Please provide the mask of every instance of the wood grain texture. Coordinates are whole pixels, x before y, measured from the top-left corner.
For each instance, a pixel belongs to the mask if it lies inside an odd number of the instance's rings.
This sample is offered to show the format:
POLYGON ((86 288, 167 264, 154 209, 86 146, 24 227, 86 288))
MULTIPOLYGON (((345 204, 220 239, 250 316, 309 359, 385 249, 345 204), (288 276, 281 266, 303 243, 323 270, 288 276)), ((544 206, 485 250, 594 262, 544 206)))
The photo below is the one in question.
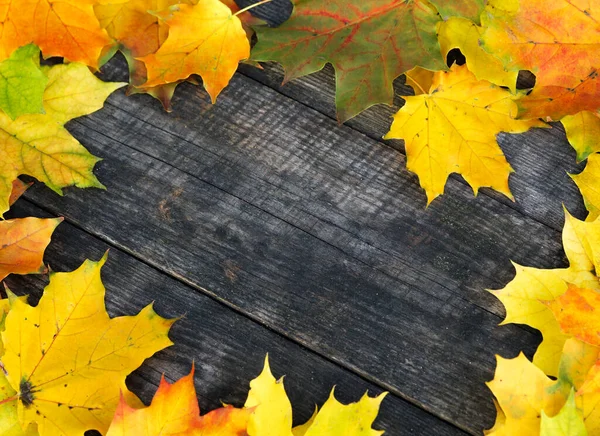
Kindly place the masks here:
MULTIPOLYGON (((105 158, 97 173, 109 192, 70 190, 62 199, 38 185, 26 197, 97 236, 276 331, 474 434, 491 425, 494 415, 491 396, 483 382, 492 378, 495 352, 510 358, 523 348, 530 356, 540 337, 528 330, 512 326, 497 328, 503 309, 484 289, 501 287, 514 275, 508 259, 542 268, 564 264, 559 232, 490 197, 473 199, 462 183, 450 180, 447 197, 428 208, 413 176, 405 172, 403 154, 242 75, 237 75, 216 106, 210 105, 203 90, 186 84, 179 87, 173 114, 166 114, 151 98, 113 94, 104 110, 67 126, 93 153, 105 158)), ((110 77, 122 79, 127 70, 121 61, 106 69, 110 77)))
MULTIPOLYGON (((510 177, 510 187, 516 201, 512 201, 502 195, 488 189, 482 189, 480 195, 488 196, 533 218, 556 229, 561 229, 563 221, 562 203, 574 214, 584 216, 585 212, 577 189, 567 173, 578 173, 584 166, 576 164, 575 153, 567 141, 563 127, 560 123, 553 123, 549 129, 534 129, 524 134, 515 135, 507 134, 499 134, 499 144, 515 172, 510 177)), ((240 66, 240 72, 279 92, 320 112, 332 119, 336 119, 334 100, 335 92, 335 84, 333 69, 329 64, 323 71, 289 82, 282 86, 283 70, 279 65, 265 62, 263 70, 247 65, 240 66)), ((400 96, 413 95, 412 89, 404 84, 404 77, 395 81, 395 98, 393 107, 378 104, 345 123, 349 127, 404 153, 403 141, 382 139, 391 126, 391 116, 403 106, 404 102, 400 96)), ((463 183, 465 192, 471 192, 466 182, 458 174, 450 177, 463 183)), ((436 202, 445 202, 445 197, 441 196, 436 202)))
MULTIPOLYGON (((184 316, 172 328, 170 335, 175 345, 155 355, 130 377, 130 385, 148 405, 154 393, 163 372, 171 382, 189 373, 190 363, 195 362, 196 372, 195 381, 202 413, 218 407, 224 402, 241 407, 245 401, 250 380, 260 373, 265 354, 270 353, 271 366, 277 378, 285 374, 285 386, 294 407, 294 420, 296 424, 302 423, 310 417, 316 404, 324 403, 332 386, 336 385, 336 395, 344 402, 357 401, 366 390, 372 395, 380 393, 381 389, 266 328, 176 280, 141 262, 120 250, 112 248, 109 254, 109 260, 102 272, 103 281, 107 289, 107 309, 111 316, 132 315, 151 302, 159 314, 168 317, 184 316)), ((375 426, 392 434, 447 435, 459 435, 463 432, 404 400, 390 394, 383 403, 380 415, 375 426)), ((78 267, 86 258, 99 259, 111 246, 66 222, 59 227, 45 256, 54 271, 71 271, 78 267)), ((38 299, 48 277, 31 276, 11 276, 7 281, 8 286, 20 295, 27 293, 38 299)), ((23 200, 10 213, 11 217, 35 216, 46 217, 48 213, 23 200)))

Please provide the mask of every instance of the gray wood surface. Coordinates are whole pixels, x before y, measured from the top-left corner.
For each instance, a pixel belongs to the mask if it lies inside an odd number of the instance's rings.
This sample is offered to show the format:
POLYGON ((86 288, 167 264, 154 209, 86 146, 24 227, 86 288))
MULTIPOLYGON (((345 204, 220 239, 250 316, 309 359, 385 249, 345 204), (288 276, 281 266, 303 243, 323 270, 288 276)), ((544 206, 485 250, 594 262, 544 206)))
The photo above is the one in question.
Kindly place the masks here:
MULTIPOLYGON (((157 102, 146 96, 125 97, 122 91, 113 95, 100 113, 69 123, 68 128, 95 154, 105 159, 96 173, 109 190, 69 190, 62 199, 38 184, 25 197, 52 214, 64 215, 70 223, 161 272, 214 299, 233 311, 380 387, 475 435, 492 424, 494 413, 490 394, 483 382, 492 378, 495 354, 512 357, 522 350, 531 355, 540 338, 534 331, 516 326, 496 327, 504 314, 501 305, 484 289, 502 287, 514 275, 509 259, 542 268, 565 264, 560 242, 561 200, 581 214, 580 200, 561 166, 573 157, 558 130, 540 130, 527 136, 507 136, 503 140, 545 174, 521 171, 524 188, 529 183, 532 195, 517 195, 516 205, 485 193, 474 199, 468 187, 457 178, 450 179, 446 195, 425 210, 425 198, 414 176, 406 172, 403 153, 352 125, 340 125, 320 107, 319 92, 314 92, 314 104, 238 73, 213 107, 202 89, 186 84, 179 87, 172 114, 165 114, 157 102), (548 158, 556 166, 549 169, 543 160, 548 158)), ((104 68, 106 78, 123 80, 127 71, 121 59, 104 68)), ((389 427, 390 434, 405 434, 400 418, 389 427)), ((188 302, 163 291, 176 307, 187 307, 188 302)), ((318 88, 331 93, 330 82, 324 79, 318 88)), ((280 371, 291 375, 295 364, 289 363, 280 371)), ((324 399, 328 389, 318 387, 314 393, 324 399)))
MULTIPOLYGON (((147 404, 151 401, 162 373, 171 382, 189 373, 192 361, 196 366, 195 381, 202 414, 220 406, 222 402, 242 407, 247 394, 249 381, 260 373, 265 355, 269 352, 271 367, 277 378, 285 374, 285 386, 294 407, 294 420, 296 424, 305 422, 312 414, 315 404, 322 404, 327 398, 332 385, 336 384, 336 397, 345 402, 357 401, 367 390, 371 395, 381 393, 381 388, 302 347, 209 297, 162 273, 156 269, 68 223, 63 223, 57 230, 45 257, 54 271, 69 271, 75 269, 87 258, 97 260, 110 248, 109 259, 102 272, 103 281, 107 289, 107 308, 111 316, 132 315, 151 302, 159 314, 166 317, 184 317, 175 323, 169 335, 176 345, 156 354, 128 379, 128 384, 147 404)), ((391 434, 405 434, 428 435, 432 434, 457 435, 465 433, 395 395, 388 395, 383 404, 380 415, 375 425, 391 434)), ((6 280, 9 287, 20 294, 30 294, 32 302, 36 301, 47 282, 47 276, 11 276, 6 280)), ((10 213, 11 217, 37 216, 46 217, 48 213, 24 200, 17 203, 10 213)))

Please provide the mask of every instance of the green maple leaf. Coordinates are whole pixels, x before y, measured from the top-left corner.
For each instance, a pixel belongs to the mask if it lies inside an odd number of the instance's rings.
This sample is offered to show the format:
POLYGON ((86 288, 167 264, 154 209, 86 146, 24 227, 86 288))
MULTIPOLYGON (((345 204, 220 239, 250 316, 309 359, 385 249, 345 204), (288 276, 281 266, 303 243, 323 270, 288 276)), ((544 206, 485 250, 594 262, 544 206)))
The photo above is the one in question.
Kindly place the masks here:
POLYGON ((400 75, 418 65, 431 70, 446 69, 437 39, 436 26, 442 20, 434 6, 427 1, 383 0, 334 0, 326 2, 319 0, 294 0, 294 10, 289 20, 278 28, 256 27, 258 42, 252 53, 252 58, 257 61, 277 61, 285 67, 285 82, 321 70, 329 61, 336 69, 336 104, 340 122, 346 121, 372 105, 380 103, 393 104, 393 80, 400 75))
POLYGON ((0 108, 9 116, 13 119, 21 115, 39 113, 43 113, 43 96, 46 85, 48 79, 41 70, 39 64, 40 49, 32 43, 16 50, 9 58, 0 63, 0 108))

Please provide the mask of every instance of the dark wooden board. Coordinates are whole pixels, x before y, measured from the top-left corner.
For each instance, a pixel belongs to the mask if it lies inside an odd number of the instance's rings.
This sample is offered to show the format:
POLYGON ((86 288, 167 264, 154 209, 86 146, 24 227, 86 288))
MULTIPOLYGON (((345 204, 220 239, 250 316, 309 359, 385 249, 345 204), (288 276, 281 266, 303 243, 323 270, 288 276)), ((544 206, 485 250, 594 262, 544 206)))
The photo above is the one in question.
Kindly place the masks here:
MULTIPOLYGON (((559 232, 486 194, 474 200, 462 182, 450 180, 447 197, 424 210, 424 198, 413 176, 406 172, 402 153, 242 75, 237 75, 216 106, 209 105, 204 92, 188 84, 179 87, 173 114, 165 114, 157 103, 144 96, 126 98, 121 91, 112 96, 104 111, 69 124, 69 129, 94 153, 105 159, 96 173, 110 191, 71 190, 61 199, 38 185, 26 197, 102 239, 289 338, 474 434, 492 424, 494 413, 490 394, 483 382, 492 378, 496 353, 510 358, 523 348, 530 356, 539 338, 529 330, 511 326, 496 328, 503 308, 483 289, 501 287, 514 275, 508 259, 544 268, 564 264, 559 232)), ((123 78, 126 68, 118 61, 105 70, 113 77, 123 78)))
MULTIPOLYGON (((315 404, 323 404, 332 386, 336 385, 336 397, 345 402, 357 401, 367 390, 372 395, 380 393, 381 389, 348 371, 296 344, 223 305, 117 249, 111 248, 109 259, 102 272, 103 281, 107 289, 107 308, 111 316, 132 315, 151 302, 159 314, 166 317, 184 316, 172 328, 170 335, 175 345, 149 359, 131 378, 129 385, 149 404, 163 372, 170 382, 188 373, 193 360, 196 368, 196 384, 201 410, 206 411, 220 407, 221 401, 241 407, 247 395, 249 380, 260 373, 265 355, 269 352, 272 369, 277 377, 285 375, 285 386, 294 407, 294 417, 297 424, 304 422, 311 416, 315 404)), ((394 395, 387 395, 375 426, 392 434, 422 434, 458 435, 464 432, 394 395)), ((111 246, 67 223, 62 223, 57 230, 45 257, 54 271, 70 271, 78 267, 86 258, 98 260, 111 246)), ((39 297, 47 276, 9 276, 6 283, 15 293, 32 295, 34 300, 39 297)), ((19 201, 10 213, 11 217, 34 216, 42 217, 49 216, 46 212, 26 201, 19 201)))
MULTIPOLYGON (((578 172, 583 167, 575 163, 575 153, 566 140, 564 130, 560 123, 553 123, 551 129, 536 129, 523 135, 499 134, 499 143, 516 172, 510 179, 511 189, 516 199, 516 204, 502 195, 486 189, 482 190, 482 195, 488 195, 556 229, 560 229, 563 222, 562 207, 563 203, 572 213, 580 216, 585 213, 576 187, 566 173, 578 172)), ((331 118, 336 119, 334 100, 335 96, 335 82, 333 68, 328 63, 324 70, 283 85, 283 69, 275 63, 263 63, 263 70, 247 65, 240 65, 240 72, 311 108, 315 109, 331 118)), ((403 106, 404 100, 400 97, 414 94, 412 89, 404 84, 404 77, 400 76, 394 83, 395 96, 393 106, 377 105, 365 111, 358 116, 348 121, 346 125, 372 138, 383 142, 382 138, 389 130, 392 115, 403 106)), ((276 26, 286 20, 293 9, 290 0, 274 0, 269 3, 253 9, 252 13, 267 21, 272 26, 276 26)), ((387 140, 385 144, 404 152, 402 140, 387 140)), ((256 0, 236 0, 242 7, 251 4, 256 0)), ((452 177, 466 184, 460 176, 453 175, 452 177)), ((522 83, 533 83, 530 79, 522 83)))

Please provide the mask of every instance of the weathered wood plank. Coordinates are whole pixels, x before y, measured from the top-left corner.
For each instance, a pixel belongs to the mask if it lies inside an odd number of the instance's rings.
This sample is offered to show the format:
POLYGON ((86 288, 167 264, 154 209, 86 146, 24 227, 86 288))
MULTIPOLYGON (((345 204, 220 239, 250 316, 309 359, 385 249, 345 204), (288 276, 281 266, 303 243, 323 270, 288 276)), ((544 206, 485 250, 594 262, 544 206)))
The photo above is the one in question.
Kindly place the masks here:
MULTIPOLYGON (((504 196, 488 189, 482 189, 481 195, 489 196, 527 215, 556 229, 560 229, 563 222, 562 207, 563 203, 573 214, 584 216, 585 212, 576 187, 567 173, 578 173, 583 166, 576 164, 575 153, 567 142, 561 123, 553 123, 551 129, 535 129, 524 134, 517 135, 503 134, 499 135, 499 143, 515 172, 510 178, 510 186, 516 201, 513 202, 504 196)), ((279 65, 272 63, 264 63, 264 71, 248 65, 242 65, 239 70, 244 74, 311 108, 315 109, 331 118, 336 119, 334 100, 335 88, 333 69, 329 64, 323 71, 289 82, 282 86, 283 70, 279 65)), ((400 96, 412 95, 412 89, 404 85, 404 78, 398 78, 395 83, 395 98, 393 108, 386 105, 374 106, 345 124, 404 153, 403 140, 384 141, 382 137, 387 133, 391 124, 391 117, 404 103, 400 96)), ((470 189, 461 176, 453 175, 452 178, 465 184, 464 190, 469 193, 470 189)), ((445 197, 440 197, 436 202, 445 201, 445 197)))
MULTIPOLYGON (((563 223, 562 208, 563 203, 572 213, 582 217, 585 213, 577 189, 566 173, 580 172, 582 165, 575 164, 575 154, 566 140, 564 130, 560 123, 554 123, 551 130, 537 129, 522 135, 499 134, 499 143, 516 172, 511 178, 511 188, 516 200, 515 204, 502 195, 490 190, 482 190, 483 195, 488 195, 556 229, 560 229, 563 223)), ((336 120, 334 103, 335 95, 335 82, 333 68, 328 63, 323 71, 295 80, 282 87, 283 69, 275 63, 265 63, 263 71, 248 65, 241 65, 240 72, 336 120)), ((405 104, 401 96, 413 95, 412 89, 404 84, 404 78, 400 77, 394 82, 395 94, 393 106, 378 105, 369 109, 353 119, 349 120, 346 124, 380 142, 391 126, 391 116, 405 104)), ((267 4, 256 8, 251 12, 275 26, 285 21, 291 12, 292 6, 290 0, 274 0, 267 4)), ((383 143, 404 152, 403 141, 389 140, 383 143)), ((237 0, 239 4, 247 5, 256 2, 253 0, 237 0)), ((523 83, 531 84, 533 79, 526 75, 523 83)), ((466 184, 460 176, 454 174, 452 177, 466 184)))
MULTIPOLYGON (((107 289, 107 308, 111 316, 130 315, 152 302, 160 315, 174 317, 184 315, 174 326, 170 335, 175 345, 149 359, 134 375, 132 385, 147 403, 153 395, 162 372, 171 381, 187 374, 193 360, 196 367, 196 385, 202 410, 207 411, 219 407, 222 402, 242 406, 247 394, 249 381, 259 373, 266 353, 270 353, 271 364, 276 376, 286 374, 285 385, 294 407, 295 423, 302 423, 310 417, 316 404, 323 404, 332 386, 336 384, 336 397, 346 402, 357 401, 367 389, 373 395, 380 393, 381 389, 258 324, 121 251, 113 248, 103 272, 103 281, 107 289)), ((458 435, 464 432, 394 395, 387 395, 375 427, 387 430, 389 434, 458 435)), ((56 232, 45 257, 55 271, 69 271, 75 269, 87 258, 98 259, 111 246, 67 223, 63 223, 56 232)), ((10 288, 19 294, 29 293, 38 298, 46 280, 46 276, 12 276, 7 279, 10 288)), ((16 216, 49 216, 44 211, 25 201, 20 201, 9 215, 16 216)))
MULTIPOLYGON (((250 317, 328 357, 476 434, 491 424, 494 415, 490 395, 483 383, 492 377, 495 353, 510 357, 523 348, 530 354, 539 337, 515 326, 495 328, 502 310, 484 288, 503 286, 513 275, 508 259, 544 267, 559 265, 562 254, 558 232, 486 196, 473 201, 463 185, 451 180, 446 199, 426 209, 414 180, 405 170, 402 154, 242 76, 237 75, 216 106, 209 105, 196 87, 181 85, 173 114, 166 114, 150 98, 114 94, 105 110, 68 126, 96 154, 105 158, 97 173, 110 191, 71 191, 62 199, 37 186, 26 197, 64 215, 79 226, 199 289, 203 287, 250 317)), ((112 73, 124 74, 122 63, 112 73)))

